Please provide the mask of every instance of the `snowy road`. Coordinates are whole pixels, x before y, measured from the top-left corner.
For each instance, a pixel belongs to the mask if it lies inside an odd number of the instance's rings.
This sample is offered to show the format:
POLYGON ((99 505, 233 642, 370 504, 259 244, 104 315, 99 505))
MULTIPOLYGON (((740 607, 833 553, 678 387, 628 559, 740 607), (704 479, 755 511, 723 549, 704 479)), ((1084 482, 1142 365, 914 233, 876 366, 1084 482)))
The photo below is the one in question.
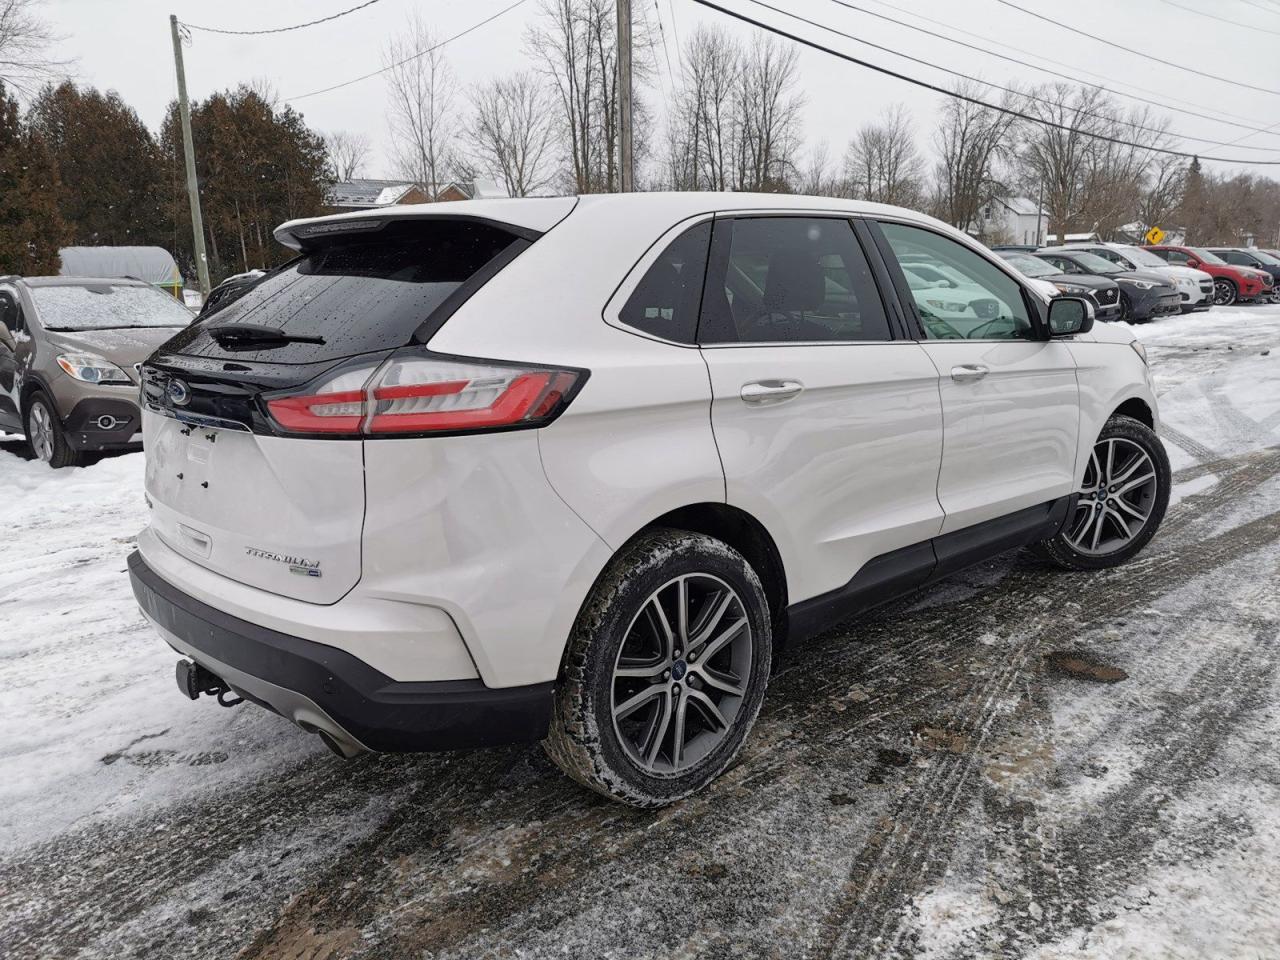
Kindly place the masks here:
POLYGON ((1177 488, 1166 526, 1136 563, 1098 576, 1055 573, 1014 558, 982 566, 848 628, 786 650, 744 761, 704 794, 661 813, 623 810, 570 784, 534 749, 338 761, 313 738, 262 710, 186 703, 173 687, 173 655, 143 623, 129 592, 123 561, 144 518, 139 454, 57 474, 17 456, 18 444, 0 444, 0 947, 5 957, 708 957, 1280 957, 1280 523, 1280 306, 1232 308, 1140 328, 1157 374, 1177 488))

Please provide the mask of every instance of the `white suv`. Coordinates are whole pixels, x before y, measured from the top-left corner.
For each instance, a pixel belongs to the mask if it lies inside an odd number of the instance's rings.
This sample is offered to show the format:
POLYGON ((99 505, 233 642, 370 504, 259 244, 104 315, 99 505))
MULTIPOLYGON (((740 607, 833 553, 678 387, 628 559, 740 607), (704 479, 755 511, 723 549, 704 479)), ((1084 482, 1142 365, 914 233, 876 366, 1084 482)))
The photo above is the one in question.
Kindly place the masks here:
POLYGON ((430 750, 541 741, 555 761, 583 784, 634 805, 666 804, 708 783, 737 755, 760 708, 776 648, 973 563, 1027 544, 1073 570, 1107 567, 1131 558, 1155 533, 1169 500, 1169 474, 1146 357, 1125 326, 1096 327, 1086 300, 1046 297, 983 247, 934 219, 898 208, 818 198, 684 193, 445 203, 290 222, 275 233, 300 256, 162 347, 143 368, 146 491, 152 518, 128 564, 141 608, 180 655, 179 685, 187 695, 254 700, 318 734, 337 752, 430 750), (964 280, 965 298, 907 281, 904 261, 964 280))

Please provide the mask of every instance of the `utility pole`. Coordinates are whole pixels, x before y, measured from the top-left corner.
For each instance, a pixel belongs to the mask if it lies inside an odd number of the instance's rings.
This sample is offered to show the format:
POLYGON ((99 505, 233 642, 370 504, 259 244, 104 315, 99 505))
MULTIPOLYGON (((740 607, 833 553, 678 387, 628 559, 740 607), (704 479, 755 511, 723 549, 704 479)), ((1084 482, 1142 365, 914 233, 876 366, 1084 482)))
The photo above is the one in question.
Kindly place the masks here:
POLYGON ((176 15, 170 15, 178 91, 180 118, 183 136, 186 176, 192 224, 194 249, 198 278, 202 299, 208 297, 210 286, 193 143, 179 23, 176 15))
POLYGON ((633 123, 632 100, 632 33, 631 0, 616 0, 617 28, 617 52, 619 95, 619 122, 620 188, 622 192, 632 192, 634 187, 633 123))
POLYGON ((1038 249, 1042 244, 1043 201, 1044 189, 1044 182, 1042 177, 1039 187, 1039 195, 1037 203, 1036 214, 1037 219, 1036 228, 1036 245, 1038 249))

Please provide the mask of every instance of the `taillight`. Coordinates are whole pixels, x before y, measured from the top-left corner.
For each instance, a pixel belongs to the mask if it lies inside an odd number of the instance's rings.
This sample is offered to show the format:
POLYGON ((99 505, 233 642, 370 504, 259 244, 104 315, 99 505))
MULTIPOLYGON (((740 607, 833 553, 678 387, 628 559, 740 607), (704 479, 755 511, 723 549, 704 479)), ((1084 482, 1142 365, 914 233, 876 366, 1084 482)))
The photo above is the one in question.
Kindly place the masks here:
POLYGON ((399 352, 375 368, 351 369, 309 386, 305 394, 273 395, 266 401, 269 412, 278 427, 286 433, 361 436, 422 434, 516 428, 547 424, 561 413, 585 377, 585 371, 455 359, 415 350, 399 352))

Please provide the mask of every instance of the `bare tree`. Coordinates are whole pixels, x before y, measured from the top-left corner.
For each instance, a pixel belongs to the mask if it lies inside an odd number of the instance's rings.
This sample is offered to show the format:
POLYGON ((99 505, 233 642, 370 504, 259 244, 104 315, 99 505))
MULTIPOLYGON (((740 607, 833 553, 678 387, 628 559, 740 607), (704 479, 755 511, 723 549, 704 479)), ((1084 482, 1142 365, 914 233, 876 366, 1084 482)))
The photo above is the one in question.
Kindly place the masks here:
POLYGON ((915 142, 915 135, 906 107, 896 103, 885 110, 880 121, 862 126, 849 144, 845 160, 845 176, 855 198, 908 207, 918 207, 922 204, 924 186, 923 177, 924 163, 915 142))
POLYGON ((509 195, 515 197, 527 196, 547 188, 554 173, 550 168, 553 146, 553 131, 551 105, 538 75, 529 70, 486 82, 471 93, 472 115, 465 138, 477 163, 488 175, 505 184, 509 195))
MULTIPOLYGON (((542 0, 541 14, 526 33, 526 47, 540 70, 550 81, 559 115, 559 128, 567 161, 567 186, 578 194, 617 189, 619 180, 618 153, 619 94, 617 73, 616 18, 614 0, 542 0)), ((633 77, 636 93, 643 88, 652 68, 650 59, 642 54, 653 43, 642 22, 635 24, 633 35, 633 77)), ((647 139, 644 133, 649 117, 642 98, 634 96, 633 105, 637 161, 643 157, 647 139)))
POLYGON ((795 159, 801 143, 802 113, 805 101, 803 95, 794 91, 799 81, 797 48, 771 36, 755 37, 748 52, 744 56, 738 78, 736 101, 738 164, 738 188, 744 190, 783 191, 795 171, 795 159))
POLYGON ((369 159, 372 144, 366 135, 347 131, 334 131, 324 136, 329 174, 335 182, 349 181, 360 176, 369 159))
POLYGON ((1168 155, 1157 155, 1153 161, 1147 183, 1138 199, 1137 218, 1145 228, 1163 224, 1171 224, 1182 200, 1187 180, 1188 164, 1184 158, 1168 155))
POLYGON ((434 198, 451 174, 449 160, 453 153, 456 130, 454 115, 457 86, 451 69, 442 49, 434 48, 437 41, 417 11, 409 17, 404 36, 390 43, 384 53, 389 97, 388 114, 393 151, 400 174, 423 185, 434 198))
POLYGON ((1085 171, 1083 217, 1103 239, 1115 239, 1118 228, 1131 222, 1139 215, 1140 201, 1157 165, 1155 149, 1168 147, 1173 141, 1167 133, 1167 120, 1154 116, 1149 109, 1133 110, 1126 114, 1109 101, 1101 109, 1100 131, 1123 142, 1095 139, 1085 171))
POLYGON ((739 180, 734 165, 737 154, 735 143, 741 126, 736 115, 736 99, 742 67, 742 51, 724 29, 699 26, 687 41, 684 59, 687 82, 677 99, 676 115, 682 127, 682 139, 692 152, 691 189, 728 190, 739 180))
MULTIPOLYGON (((997 173, 997 167, 1007 154, 1012 117, 997 110, 962 99, 958 95, 944 102, 941 124, 935 135, 935 145, 939 159, 935 169, 935 214, 963 231, 976 223, 982 206, 1002 189, 997 173)), ((956 87, 956 94, 977 98, 982 89, 977 83, 967 82, 956 87)))
POLYGON ((42 84, 64 77, 72 61, 54 59, 46 52, 59 38, 38 12, 44 0, 0 0, 0 82, 23 96, 31 96, 42 84))

